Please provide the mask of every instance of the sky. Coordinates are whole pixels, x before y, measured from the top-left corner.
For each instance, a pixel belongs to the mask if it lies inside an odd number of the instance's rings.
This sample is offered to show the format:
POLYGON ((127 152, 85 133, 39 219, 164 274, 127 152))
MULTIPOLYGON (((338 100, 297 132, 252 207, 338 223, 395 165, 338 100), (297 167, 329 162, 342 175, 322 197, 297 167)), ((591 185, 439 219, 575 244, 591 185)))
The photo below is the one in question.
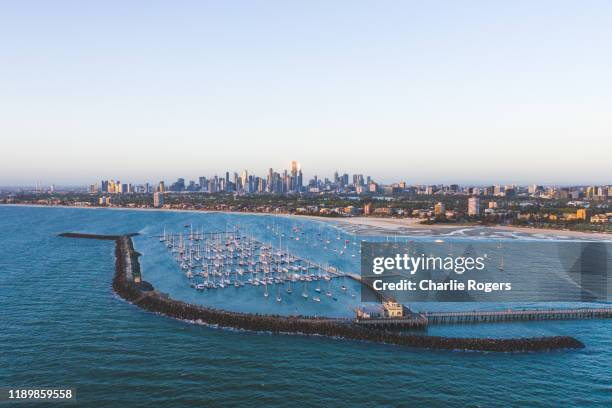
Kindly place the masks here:
POLYGON ((294 159, 301 163, 305 176, 331 177, 334 171, 370 175, 379 182, 440 183, 596 184, 612 183, 612 2, 608 1, 226 1, 23 1, 0 1, 0 185, 45 183, 87 185, 108 177, 134 183, 223 174, 227 170, 265 175, 269 166, 281 172, 294 159))

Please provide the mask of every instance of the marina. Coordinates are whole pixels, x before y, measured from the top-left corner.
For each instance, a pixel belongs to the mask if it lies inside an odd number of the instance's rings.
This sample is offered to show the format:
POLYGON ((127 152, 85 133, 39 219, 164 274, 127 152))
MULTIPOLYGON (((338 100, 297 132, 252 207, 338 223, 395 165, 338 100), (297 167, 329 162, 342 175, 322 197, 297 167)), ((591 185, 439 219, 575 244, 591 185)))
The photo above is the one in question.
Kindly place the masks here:
POLYGON ((282 302, 283 297, 295 294, 305 299, 310 299, 315 302, 321 302, 321 296, 333 297, 330 281, 344 275, 335 268, 328 265, 320 265, 298 257, 282 249, 282 238, 279 236, 279 247, 274 247, 271 243, 265 244, 239 231, 205 232, 203 227, 194 229, 191 225, 188 233, 177 233, 164 231, 158 238, 171 255, 178 268, 189 282, 190 286, 198 291, 227 289, 231 288, 239 289, 245 286, 263 287, 263 297, 273 297, 278 302, 282 302))
MULTIPOLYGON (((177 300, 155 290, 153 286, 142 279, 139 260, 140 254, 134 250, 132 238, 135 234, 117 236, 101 235, 102 240, 115 239, 116 271, 112 286, 120 296, 144 309, 175 318, 228 328, 289 334, 294 333, 317 335, 433 349, 496 351, 539 351, 562 348, 583 348, 584 344, 571 336, 558 336, 531 338, 457 338, 409 334, 405 334, 391 328, 427 328, 428 314, 413 312, 392 300, 382 302, 393 311, 391 318, 354 318, 330 318, 300 315, 296 316, 264 315, 248 313, 240 313, 194 305, 177 300)), ((532 314, 505 313, 510 316, 522 316, 525 320, 555 318, 564 318, 561 313, 533 311, 532 314)), ((239 235, 235 233, 221 233, 219 238, 210 238, 217 241, 217 252, 221 243, 228 247, 238 247, 239 235)), ((568 318, 579 312, 581 318, 611 317, 609 310, 600 309, 589 314, 586 310, 565 312, 568 318)), ((193 249, 193 243, 188 251, 184 251, 183 238, 178 234, 179 248, 177 262, 186 263, 188 272, 190 267, 186 257, 196 259, 193 254, 188 255, 193 249)), ((481 317, 490 315, 474 312, 470 314, 455 314, 451 316, 470 316, 469 321, 495 321, 481 317)), ((252 282, 270 279, 265 268, 258 273, 254 267, 252 282)), ((94 234, 63 233, 62 237, 96 239, 94 234)), ((191 231, 187 241, 202 241, 205 234, 195 234, 191 231)), ((246 239, 243 250, 253 250, 258 244, 246 239)), ((175 241, 165 234, 160 238, 160 242, 175 241)), ((223 271, 219 278, 225 281, 227 272, 223 271)), ((448 318, 446 324, 462 321, 448 318)), ((202 258, 201 250, 196 249, 196 254, 202 258)), ((296 281, 304 274, 297 274, 296 281)), ((446 322, 442 318, 438 323, 446 322)))

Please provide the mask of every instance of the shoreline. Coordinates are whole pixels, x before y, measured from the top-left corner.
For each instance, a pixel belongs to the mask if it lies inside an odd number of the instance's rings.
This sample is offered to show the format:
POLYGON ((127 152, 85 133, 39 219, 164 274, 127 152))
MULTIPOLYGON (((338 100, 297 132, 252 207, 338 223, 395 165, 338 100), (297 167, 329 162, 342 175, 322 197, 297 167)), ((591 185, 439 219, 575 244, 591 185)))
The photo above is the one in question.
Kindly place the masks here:
POLYGON ((257 332, 266 332, 276 334, 296 334, 320 336, 420 348, 443 350, 512 352, 546 351, 558 349, 577 349, 584 348, 584 344, 571 336, 555 336, 531 338, 494 339, 490 338, 460 338, 407 334, 383 330, 364 328, 349 320, 302 316, 283 316, 232 312, 195 305, 174 299, 156 291, 150 283, 141 280, 140 265, 138 259, 140 255, 134 248, 131 237, 138 234, 119 235, 101 235, 78 233, 63 233, 58 236, 72 238, 115 240, 115 272, 112 283, 113 290, 118 296, 142 309, 176 319, 195 322, 212 326, 257 332), (134 282, 137 275, 139 284, 134 282))
POLYGON ((473 231, 480 230, 493 233, 520 233, 528 236, 543 235, 554 238, 595 238, 602 241, 612 241, 612 234, 597 232, 571 231, 558 229, 494 225, 489 226, 462 224, 451 225, 439 224, 421 224, 418 220, 410 218, 384 218, 357 216, 353 217, 327 217, 312 215, 301 215, 278 213, 244 212, 232 211, 149 208, 111 207, 99 207, 29 204, 0 204, 0 206, 44 208, 53 208, 99 210, 188 213, 211 214, 219 213, 224 214, 284 217, 292 219, 305 219, 332 224, 347 232, 359 235, 387 235, 409 236, 413 235, 424 236, 430 235, 442 237, 451 236, 458 231, 473 231))

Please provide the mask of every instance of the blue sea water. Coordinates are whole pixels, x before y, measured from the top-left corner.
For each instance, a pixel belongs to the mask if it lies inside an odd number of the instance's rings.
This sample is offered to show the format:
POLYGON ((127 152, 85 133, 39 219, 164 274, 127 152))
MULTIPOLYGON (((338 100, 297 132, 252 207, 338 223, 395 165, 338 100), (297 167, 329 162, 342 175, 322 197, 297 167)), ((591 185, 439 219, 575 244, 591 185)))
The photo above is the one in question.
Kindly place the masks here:
MULTIPOLYGON (((0 206, 0 387, 75 387, 79 406, 105 407, 160 406, 164 407, 329 405, 349 406, 612 406, 612 327, 607 320, 569 321, 433 327, 428 333, 439 335, 502 337, 550 335, 573 335, 587 345, 581 350, 534 353, 496 353, 433 351, 318 337, 268 334, 223 330, 173 320, 137 309, 114 295, 110 286, 114 270, 114 242, 60 238, 56 234, 69 231, 115 234, 140 231, 134 245, 143 255, 141 259, 143 276, 161 290, 187 300, 209 302, 240 310, 250 307, 266 312, 279 305, 267 304, 259 297, 226 296, 213 299, 188 299, 195 291, 186 289, 165 250, 153 237, 164 227, 177 230, 191 224, 218 231, 237 227, 264 242, 278 239, 284 233, 289 250, 314 261, 328 263, 344 271, 358 268, 357 245, 350 245, 361 240, 330 225, 303 219, 252 215, 210 214, 153 211, 101 210, 0 206), (304 232, 299 241, 292 239, 295 229, 304 232), (322 237, 328 248, 315 247, 323 243, 314 237, 322 237)), ((290 304, 290 298, 283 301, 288 313, 296 306, 305 313, 346 314, 354 302, 347 294, 334 302, 290 304)))

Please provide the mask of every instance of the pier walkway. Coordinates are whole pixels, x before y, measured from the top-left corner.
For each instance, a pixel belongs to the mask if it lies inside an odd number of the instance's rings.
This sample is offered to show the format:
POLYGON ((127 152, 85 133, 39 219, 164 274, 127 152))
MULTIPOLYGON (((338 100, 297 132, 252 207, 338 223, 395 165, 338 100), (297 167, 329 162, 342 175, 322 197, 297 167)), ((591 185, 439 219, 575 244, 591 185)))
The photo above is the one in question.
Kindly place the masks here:
POLYGON ((472 311, 412 313, 408 316, 400 318, 381 318, 355 319, 354 323, 364 326, 369 326, 381 328, 409 328, 440 324, 454 324, 487 323, 511 321, 561 320, 584 319, 612 318, 612 308, 575 308, 571 309, 525 309, 517 310, 511 309, 500 311, 472 311))
POLYGON ((551 320, 587 319, 600 318, 612 318, 612 308, 574 308, 572 309, 521 309, 517 310, 511 309, 500 311, 470 311, 448 312, 428 312, 424 314, 429 324, 445 324, 468 323, 491 322, 514 321, 551 320))

